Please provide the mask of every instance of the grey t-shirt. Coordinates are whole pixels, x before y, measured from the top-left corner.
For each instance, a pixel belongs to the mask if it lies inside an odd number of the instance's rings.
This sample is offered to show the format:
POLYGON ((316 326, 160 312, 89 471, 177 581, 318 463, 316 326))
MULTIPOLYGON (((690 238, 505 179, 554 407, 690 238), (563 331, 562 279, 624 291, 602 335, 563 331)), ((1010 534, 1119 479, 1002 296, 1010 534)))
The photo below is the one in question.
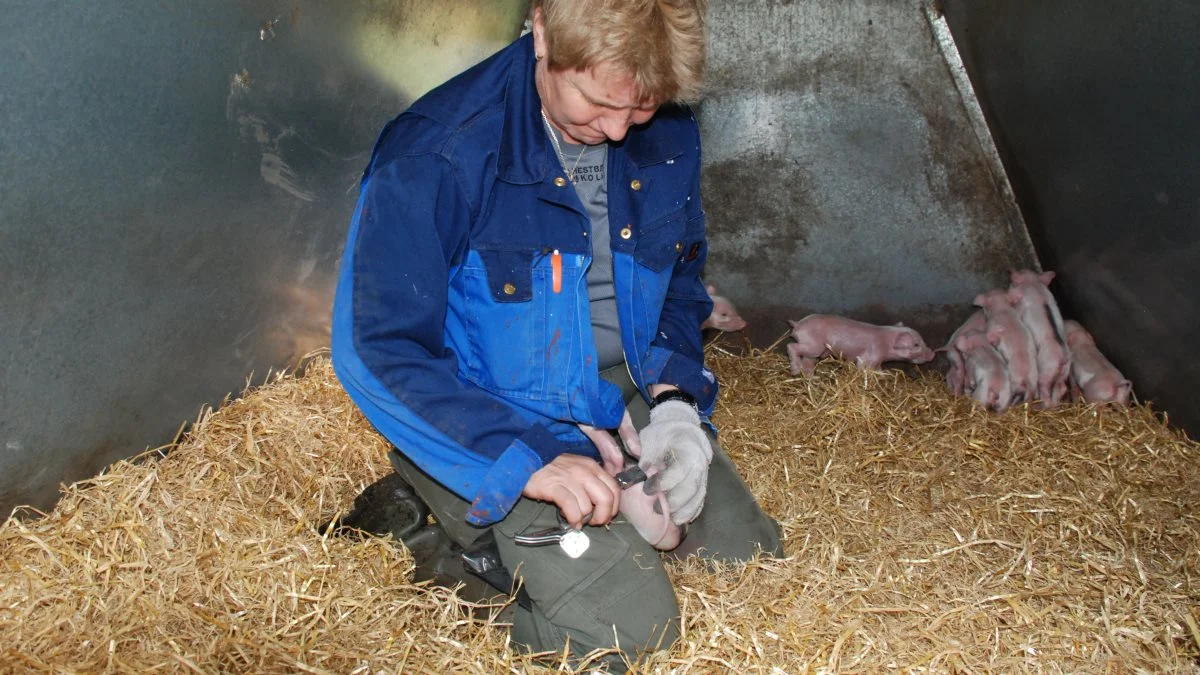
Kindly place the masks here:
POLYGON ((568 144, 557 129, 547 125, 558 141, 562 151, 565 169, 574 167, 575 189, 591 221, 592 263, 587 272, 587 283, 594 340, 598 354, 598 367, 602 370, 620 363, 624 360, 614 289, 607 197, 607 161, 608 145, 604 143, 592 146, 568 144))

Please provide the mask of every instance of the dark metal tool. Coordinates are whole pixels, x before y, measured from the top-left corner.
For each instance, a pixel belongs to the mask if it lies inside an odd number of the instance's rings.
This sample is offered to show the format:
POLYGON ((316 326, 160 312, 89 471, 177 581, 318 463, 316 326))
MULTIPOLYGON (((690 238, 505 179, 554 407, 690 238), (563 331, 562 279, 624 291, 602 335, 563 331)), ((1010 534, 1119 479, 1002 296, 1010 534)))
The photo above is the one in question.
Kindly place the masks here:
POLYGON ((621 488, 625 489, 632 485, 643 482, 647 479, 646 473, 638 465, 634 465, 617 474, 615 478, 621 488))

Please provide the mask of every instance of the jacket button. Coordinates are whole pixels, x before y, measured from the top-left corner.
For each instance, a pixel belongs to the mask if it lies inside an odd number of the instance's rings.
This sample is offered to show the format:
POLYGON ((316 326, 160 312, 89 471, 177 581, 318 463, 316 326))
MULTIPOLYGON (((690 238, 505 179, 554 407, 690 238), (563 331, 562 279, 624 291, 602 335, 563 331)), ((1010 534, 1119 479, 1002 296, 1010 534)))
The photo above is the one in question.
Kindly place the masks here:
POLYGON ((632 235, 632 230, 627 226, 620 230, 619 234, 622 239, 628 240, 632 235))
POLYGON ((641 181, 637 179, 633 179, 630 184, 631 189, 635 191, 639 191, 642 186, 641 181))
POLYGON ((559 187, 562 187, 566 185, 566 180, 562 176, 558 176, 554 178, 554 184, 559 187))
POLYGON ((675 247, 676 252, 681 252, 683 247, 681 242, 676 242, 675 247))
POLYGON ((514 284, 510 283, 504 283, 503 290, 504 294, 508 295, 512 295, 516 293, 516 288, 514 284))

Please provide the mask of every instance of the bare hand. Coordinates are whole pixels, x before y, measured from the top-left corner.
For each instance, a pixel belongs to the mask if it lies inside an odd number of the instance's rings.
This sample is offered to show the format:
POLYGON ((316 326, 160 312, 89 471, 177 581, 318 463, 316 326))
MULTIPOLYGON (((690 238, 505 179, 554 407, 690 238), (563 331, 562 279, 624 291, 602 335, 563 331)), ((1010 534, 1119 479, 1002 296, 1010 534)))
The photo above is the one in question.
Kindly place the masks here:
POLYGON ((592 442, 599 452, 605 471, 613 477, 623 469, 624 457, 616 440, 607 430, 597 428, 584 424, 577 425, 592 442))
POLYGON ((591 514, 589 525, 605 525, 618 513, 621 491, 616 481, 605 469, 592 458, 571 454, 562 454, 531 475, 522 493, 525 497, 556 504, 571 528, 582 529, 585 515, 591 514))
MULTIPOLYGON (((579 427, 599 451, 605 470, 614 477, 624 469, 625 458, 620 447, 610 431, 596 428, 585 424, 578 424, 579 427)), ((641 448, 638 433, 633 424, 628 410, 626 410, 620 423, 617 433, 628 452, 635 458, 641 457, 641 448)))

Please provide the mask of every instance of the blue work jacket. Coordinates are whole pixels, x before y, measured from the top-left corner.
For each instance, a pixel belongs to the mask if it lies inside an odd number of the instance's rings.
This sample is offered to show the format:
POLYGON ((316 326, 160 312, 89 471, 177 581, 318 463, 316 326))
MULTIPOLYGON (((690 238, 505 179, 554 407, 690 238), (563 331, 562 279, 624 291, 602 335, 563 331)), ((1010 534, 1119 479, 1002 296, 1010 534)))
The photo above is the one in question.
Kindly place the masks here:
MULTIPOLYGON (((425 95, 384 127, 365 170, 340 269, 333 314, 332 361, 339 380, 373 426, 425 472, 470 503, 467 521, 482 526, 502 519, 514 505, 531 475, 563 452, 600 457, 576 423, 615 429, 623 416, 624 403, 618 387, 599 378, 585 274, 591 261, 591 222, 547 138, 535 84, 532 40, 528 35, 425 95)), ((663 106, 649 123, 631 129, 624 140, 608 148, 608 201, 615 291, 623 348, 630 374, 644 397, 651 383, 672 383, 695 396, 706 419, 718 393, 714 375, 704 367, 700 326, 713 308, 699 276, 708 251, 699 193, 700 143, 696 118, 687 107, 663 106)))

